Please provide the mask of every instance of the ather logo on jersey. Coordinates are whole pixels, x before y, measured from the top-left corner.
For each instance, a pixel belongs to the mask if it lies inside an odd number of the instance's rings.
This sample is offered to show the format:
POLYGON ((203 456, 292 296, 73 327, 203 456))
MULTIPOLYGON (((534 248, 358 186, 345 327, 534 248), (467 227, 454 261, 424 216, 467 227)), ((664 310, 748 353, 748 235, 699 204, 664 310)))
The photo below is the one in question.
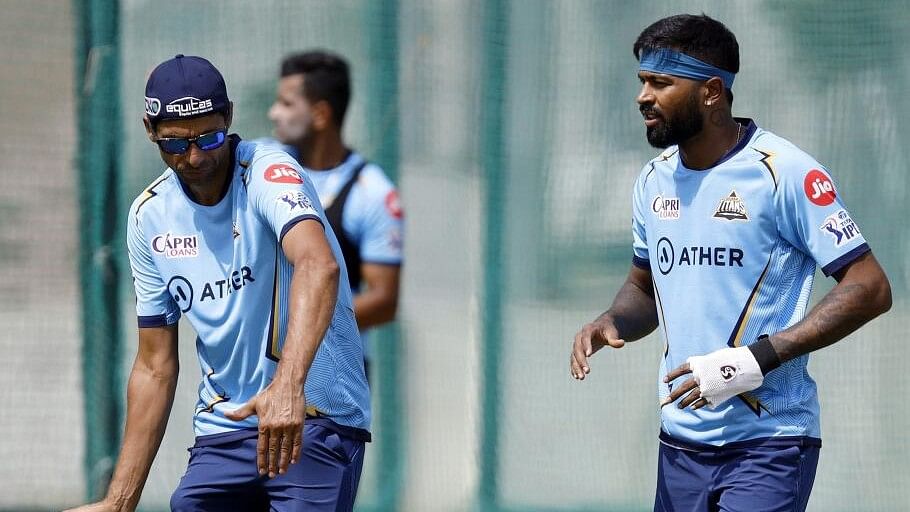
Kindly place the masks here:
POLYGON ((249 282, 254 282, 251 268, 247 266, 243 266, 240 270, 235 270, 230 274, 229 278, 205 283, 203 287, 199 302, 203 302, 209 300, 221 299, 239 290, 249 282))
POLYGON ((656 251, 659 272, 664 275, 669 274, 675 267, 692 266, 743 267, 744 252, 741 248, 699 246, 682 246, 677 250, 667 237, 662 237, 657 244, 656 251))
MULTIPOLYGON (((225 278, 204 283, 198 299, 198 303, 222 299, 240 290, 250 283, 255 281, 250 267, 244 265, 238 270, 232 271, 230 275, 225 278)), ((189 312, 194 304, 195 294, 193 284, 183 276, 178 275, 171 278, 167 286, 168 292, 183 313, 189 312)))

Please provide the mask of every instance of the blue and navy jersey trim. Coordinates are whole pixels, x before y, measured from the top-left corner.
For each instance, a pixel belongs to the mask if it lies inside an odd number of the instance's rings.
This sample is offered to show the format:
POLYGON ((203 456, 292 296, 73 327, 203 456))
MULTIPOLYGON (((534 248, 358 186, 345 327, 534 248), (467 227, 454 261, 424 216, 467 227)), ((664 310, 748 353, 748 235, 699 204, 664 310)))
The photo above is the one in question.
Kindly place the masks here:
POLYGON ((777 447, 784 448, 796 446, 822 446, 822 439, 809 436, 782 436, 758 438, 728 443, 720 446, 679 439, 661 430, 659 434, 660 442, 671 447, 686 451, 720 453, 729 450, 762 447, 777 447))
POLYGON ((871 251, 871 249, 867 243, 862 243, 862 244, 836 259, 821 269, 826 277, 829 277, 835 273, 842 269, 867 252, 871 251))
POLYGON ((633 256, 632 262, 635 266, 645 270, 650 270, 650 263, 648 259, 637 257, 639 256, 633 256))
POLYGON ((148 328, 159 327, 169 325, 167 322, 167 318, 165 314, 160 315, 146 316, 137 316, 138 324, 138 328, 148 328))
POLYGON ((284 236, 298 223, 304 220, 310 219, 315 220, 324 226, 322 219, 318 215, 310 214, 305 214, 296 217, 292 219, 286 223, 278 237, 279 243, 283 240, 284 236))

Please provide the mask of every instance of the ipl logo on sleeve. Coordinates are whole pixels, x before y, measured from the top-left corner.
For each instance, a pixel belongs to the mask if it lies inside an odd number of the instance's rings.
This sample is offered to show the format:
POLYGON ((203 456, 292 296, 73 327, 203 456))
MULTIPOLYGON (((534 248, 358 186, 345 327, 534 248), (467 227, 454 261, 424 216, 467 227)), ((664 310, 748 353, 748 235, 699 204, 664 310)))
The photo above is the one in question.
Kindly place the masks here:
POLYGON ((839 247, 847 243, 860 234, 859 229, 846 211, 842 209, 826 218, 820 228, 825 233, 834 238, 835 245, 839 247))
POLYGON ((317 213, 310 200, 303 192, 296 190, 287 190, 277 197, 276 200, 279 204, 285 205, 291 213, 306 213, 317 214, 317 213))

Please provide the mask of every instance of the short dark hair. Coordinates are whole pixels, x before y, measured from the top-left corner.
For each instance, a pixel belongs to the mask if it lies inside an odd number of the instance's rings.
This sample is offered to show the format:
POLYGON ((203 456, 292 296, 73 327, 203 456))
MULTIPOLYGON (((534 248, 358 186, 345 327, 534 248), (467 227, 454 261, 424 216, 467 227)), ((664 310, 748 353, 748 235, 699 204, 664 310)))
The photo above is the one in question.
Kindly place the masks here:
MULTIPOLYGON (((704 14, 699 15, 681 14, 660 19, 643 30, 634 43, 633 51, 637 60, 642 50, 655 50, 665 48, 673 49, 732 73, 738 73, 740 68, 739 47, 735 35, 722 23, 704 14)), ((732 105, 732 92, 727 89, 728 99, 732 105)))
POLYGON ((284 58, 281 65, 281 78, 297 74, 304 75, 303 95, 311 102, 325 101, 330 105, 335 122, 341 128, 346 112, 351 94, 349 67, 345 59, 338 55, 322 50, 313 50, 291 54, 284 58))

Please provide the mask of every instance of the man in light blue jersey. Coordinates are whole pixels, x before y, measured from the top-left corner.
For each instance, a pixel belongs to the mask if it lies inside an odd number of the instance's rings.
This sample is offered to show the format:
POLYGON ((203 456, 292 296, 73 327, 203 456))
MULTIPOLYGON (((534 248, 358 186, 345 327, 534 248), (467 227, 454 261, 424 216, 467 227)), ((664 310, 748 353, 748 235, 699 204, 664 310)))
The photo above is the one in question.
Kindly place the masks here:
POLYGON ((665 342, 658 386, 661 411, 660 449, 655 511, 804 511, 814 479, 821 439, 816 385, 806 371, 808 353, 836 342, 891 307, 890 285, 824 166, 791 143, 757 126, 751 119, 732 117, 733 82, 740 65, 736 37, 721 23, 706 16, 678 15, 659 20, 644 30, 634 44, 642 87, 637 98, 650 144, 665 150, 643 168, 633 190, 633 261, 629 276, 608 310, 577 333, 569 363, 572 377, 583 380, 590 371, 588 359, 603 346, 618 348, 659 328, 665 342), (816 265, 838 282, 807 315, 807 308, 816 265))
MULTIPOLYGON (((351 287, 354 293, 354 307, 358 325, 362 332, 393 320, 397 311, 402 251, 403 216, 396 189, 380 167, 367 161, 343 142, 342 129, 351 93, 349 66, 341 56, 320 49, 290 54, 282 62, 276 98, 268 114, 274 126, 274 136, 308 173, 324 206, 327 218, 339 240, 345 260, 351 287)), ((368 362, 370 347, 365 337, 368 362)))
POLYGON ((363 352, 340 248, 309 179, 292 157, 275 148, 243 141, 229 132, 233 112, 221 73, 204 58, 178 55, 156 67, 147 80, 144 123, 168 168, 135 200, 129 212, 127 241, 137 300, 139 351, 129 380, 127 421, 121 453, 105 500, 85 510, 134 510, 165 429, 177 381, 177 320, 185 314, 198 334, 196 344, 201 370, 198 401, 193 416, 196 437, 187 469, 172 497, 171 508, 177 511, 269 510, 352 510, 370 426, 369 392, 363 368, 363 352))

